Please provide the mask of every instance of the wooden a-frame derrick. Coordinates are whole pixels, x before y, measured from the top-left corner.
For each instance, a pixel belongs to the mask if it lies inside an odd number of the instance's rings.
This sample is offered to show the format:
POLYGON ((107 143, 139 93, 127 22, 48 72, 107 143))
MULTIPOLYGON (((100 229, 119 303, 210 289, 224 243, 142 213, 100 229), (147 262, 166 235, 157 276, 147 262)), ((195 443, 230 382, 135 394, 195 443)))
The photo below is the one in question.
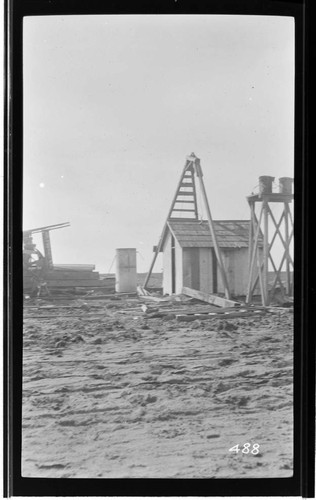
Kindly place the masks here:
POLYGON ((32 244, 32 235, 36 233, 41 233, 42 235, 43 246, 44 250, 45 264, 48 269, 53 269, 53 261, 51 245, 50 236, 50 231, 70 226, 69 222, 68 222, 47 226, 35 228, 28 230, 23 231, 23 239, 24 245, 30 243, 32 244))
MULTIPOLYGON (((250 303, 255 289, 259 280, 262 303, 265 307, 269 304, 278 284, 283 295, 291 295, 293 292, 293 285, 291 277, 291 268, 294 269, 294 264, 293 259, 290 253, 290 247, 294 232, 292 216, 289 203, 293 200, 293 196, 290 192, 282 193, 274 193, 265 194, 253 195, 247 197, 250 208, 251 217, 249 239, 249 278, 247 290, 246 303, 250 303), (281 242, 283 249, 283 253, 278 267, 272 255, 272 249, 277 239, 281 242), (283 204, 283 211, 278 221, 277 221, 269 204, 274 203, 283 204), (269 263, 271 264, 274 274, 274 279, 271 287, 269 290, 269 263), (286 271, 286 281, 284 286, 281 275, 284 262, 286 271), (258 218, 255 211, 257 201, 261 205, 258 218), (269 242, 269 227, 274 227, 274 232, 269 242), (282 222, 284 225, 284 234, 282 234, 281 228, 282 222)), ((283 178, 289 180, 289 178, 283 178)))
POLYGON ((155 251, 152 262, 144 283, 144 289, 147 286, 158 255, 162 248, 164 236, 167 226, 169 220, 193 221, 198 219, 198 212, 196 190, 196 183, 195 176, 197 177, 206 212, 213 243, 219 271, 223 282, 226 298, 230 300, 230 295, 227 278, 224 266, 220 248, 218 244, 215 228, 211 214, 203 179, 203 174, 199 159, 192 153, 187 159, 174 197, 158 244, 155 248, 155 251), (178 217, 183 213, 191 217, 178 217), (187 208, 182 208, 182 204, 186 204, 187 208))

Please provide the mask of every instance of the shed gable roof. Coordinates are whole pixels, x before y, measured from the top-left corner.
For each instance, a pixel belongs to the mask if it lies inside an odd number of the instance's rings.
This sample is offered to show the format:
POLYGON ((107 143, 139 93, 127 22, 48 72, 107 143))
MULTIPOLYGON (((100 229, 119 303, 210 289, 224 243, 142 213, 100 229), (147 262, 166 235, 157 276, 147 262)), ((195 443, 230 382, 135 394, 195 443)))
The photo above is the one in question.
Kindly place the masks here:
MULTIPOLYGON (((214 245, 209 226, 208 221, 197 221, 191 222, 173 221, 169 220, 167 223, 170 231, 177 240, 181 247, 213 247, 214 245)), ((224 248, 247 248, 249 245, 249 220, 222 220, 220 221, 213 221, 214 223, 217 239, 219 247, 224 248)), ((262 242, 262 237, 258 240, 262 242)))

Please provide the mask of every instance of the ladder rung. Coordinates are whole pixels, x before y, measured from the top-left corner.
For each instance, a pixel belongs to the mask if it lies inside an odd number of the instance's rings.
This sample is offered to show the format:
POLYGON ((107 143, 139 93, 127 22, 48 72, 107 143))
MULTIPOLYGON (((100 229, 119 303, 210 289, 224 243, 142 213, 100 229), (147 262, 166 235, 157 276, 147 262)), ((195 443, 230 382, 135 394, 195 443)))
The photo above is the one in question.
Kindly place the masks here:
POLYGON ((193 183, 181 183, 180 186, 183 187, 189 187, 193 186, 193 183))
POLYGON ((188 214, 187 216, 170 216, 168 220, 180 222, 188 221, 196 221, 198 220, 197 215, 192 216, 188 214))
POLYGON ((195 210, 191 209, 178 209, 174 208, 173 211, 174 213, 174 211, 177 212, 194 212, 195 214, 195 210))
POLYGON ((182 190, 178 191, 178 195, 190 196, 194 196, 194 192, 192 191, 180 191, 182 190))
POLYGON ((175 203, 189 203, 193 204, 194 202, 194 200, 176 200, 175 203))

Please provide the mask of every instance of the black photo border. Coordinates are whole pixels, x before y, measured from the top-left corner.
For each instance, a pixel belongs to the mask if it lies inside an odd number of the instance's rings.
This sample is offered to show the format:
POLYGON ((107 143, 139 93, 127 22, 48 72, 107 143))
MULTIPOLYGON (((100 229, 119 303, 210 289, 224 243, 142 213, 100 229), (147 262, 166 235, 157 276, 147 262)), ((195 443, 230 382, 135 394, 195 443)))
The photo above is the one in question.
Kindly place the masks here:
POLYGON ((4 462, 4 496, 212 496, 301 496, 305 498, 314 496, 314 458, 315 454, 314 411, 314 343, 311 325, 315 315, 315 290, 312 283, 315 267, 312 257, 311 192, 312 176, 310 167, 312 138, 307 118, 312 90, 308 64, 311 52, 310 43, 312 36, 308 17, 310 1, 301 0, 132 0, 128 2, 99 0, 5 0, 5 70, 6 74, 4 127, 5 131, 4 163, 5 167, 4 234, 5 262, 4 285, 4 462), (294 353, 294 476, 289 478, 235 479, 63 479, 24 478, 21 474, 22 390, 22 316, 23 312, 22 275, 22 197, 23 163, 23 19, 28 16, 74 15, 105 14, 212 14, 289 16, 295 19, 295 250, 295 298, 294 353))

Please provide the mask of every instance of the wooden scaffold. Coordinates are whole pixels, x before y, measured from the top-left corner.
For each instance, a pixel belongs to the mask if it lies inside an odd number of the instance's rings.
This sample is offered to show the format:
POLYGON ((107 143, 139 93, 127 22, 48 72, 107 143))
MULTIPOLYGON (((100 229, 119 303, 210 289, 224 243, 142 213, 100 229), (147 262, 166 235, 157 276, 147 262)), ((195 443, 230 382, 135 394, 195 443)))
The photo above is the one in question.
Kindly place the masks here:
POLYGON ((293 200, 292 187, 293 179, 288 177, 279 178, 279 192, 272 192, 272 184, 275 177, 261 176, 259 180, 259 193, 247 197, 250 208, 251 221, 249 239, 249 278, 246 301, 249 305, 252 300, 254 292, 259 282, 262 305, 267 306, 269 305, 278 285, 283 296, 291 296, 293 292, 293 276, 294 264, 291 252, 291 244, 293 237, 293 217, 290 206, 293 200), (283 252, 276 263, 276 257, 272 257, 272 248, 278 240, 283 252), (281 205, 283 209, 278 222, 273 207, 281 205), (285 266, 285 279, 282 280, 282 270, 285 266), (263 238, 263 249, 260 242, 263 238), (271 284, 268 280, 272 277, 271 284), (269 266, 273 272, 269 272, 269 266))

